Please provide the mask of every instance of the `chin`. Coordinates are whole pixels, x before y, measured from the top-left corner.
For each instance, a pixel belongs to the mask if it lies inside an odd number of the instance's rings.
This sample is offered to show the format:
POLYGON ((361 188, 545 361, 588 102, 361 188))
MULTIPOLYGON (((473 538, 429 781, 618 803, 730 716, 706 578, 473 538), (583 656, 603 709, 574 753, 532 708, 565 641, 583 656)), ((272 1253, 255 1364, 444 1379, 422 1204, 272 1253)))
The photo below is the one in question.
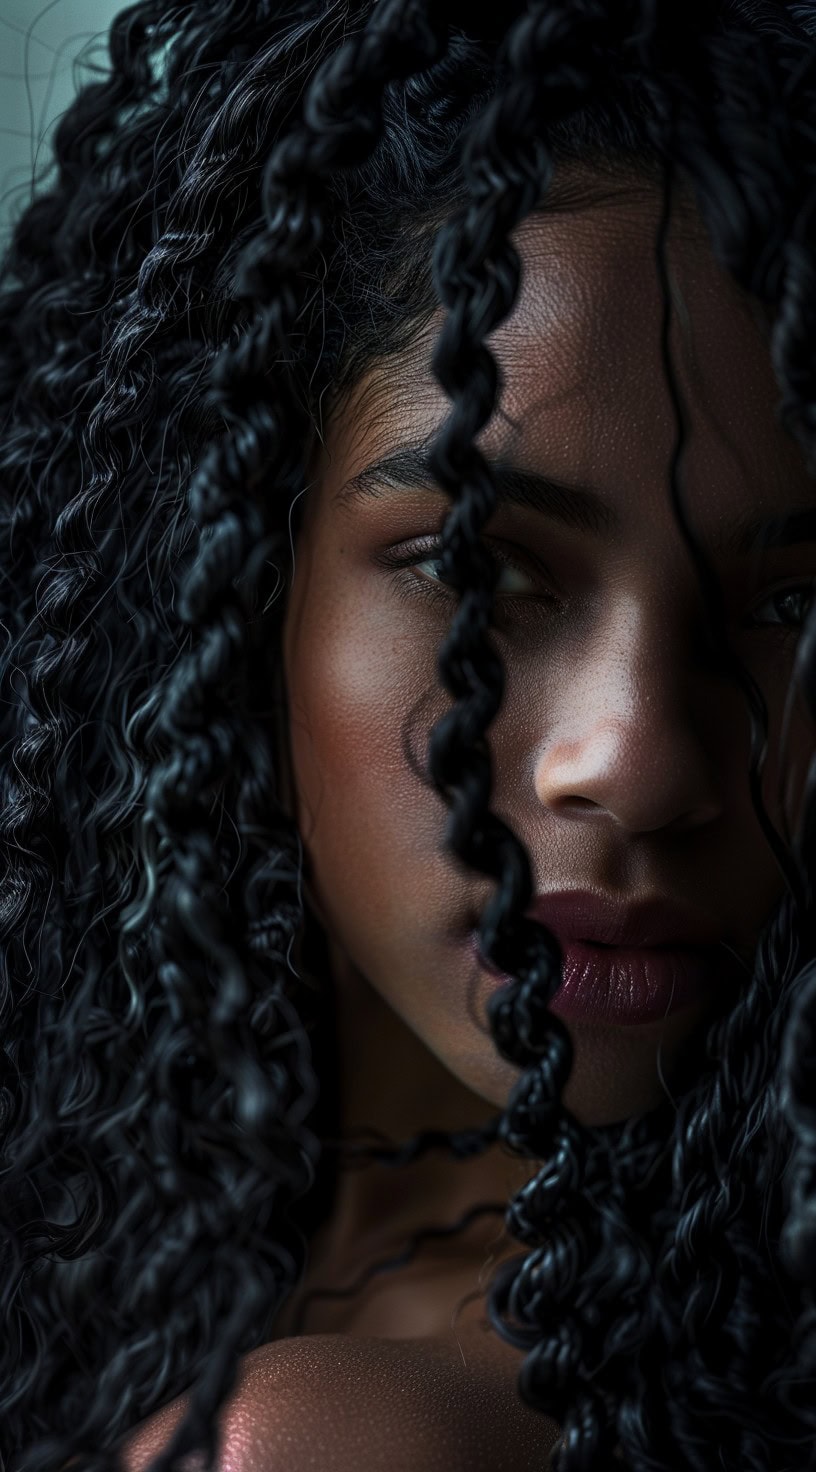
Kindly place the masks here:
MULTIPOLYGON (((636 1029, 587 1024, 571 1024, 569 1028, 574 1047, 573 1065, 563 1093, 563 1104, 584 1127, 603 1127, 649 1113, 670 1098, 671 1077, 679 1040, 668 1041, 659 1029, 636 1029)), ((498 1111, 506 1108, 512 1091, 522 1075, 522 1071, 494 1054, 470 1061, 452 1069, 469 1089, 498 1111)))

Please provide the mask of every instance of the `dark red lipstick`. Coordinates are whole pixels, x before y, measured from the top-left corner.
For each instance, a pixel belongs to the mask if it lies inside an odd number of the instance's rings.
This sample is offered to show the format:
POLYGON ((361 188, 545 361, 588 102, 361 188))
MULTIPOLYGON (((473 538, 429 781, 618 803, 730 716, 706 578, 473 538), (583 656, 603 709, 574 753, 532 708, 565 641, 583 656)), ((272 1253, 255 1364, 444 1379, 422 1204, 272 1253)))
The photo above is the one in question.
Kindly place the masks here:
POLYGON ((550 1007, 565 1020, 631 1025, 659 1021, 682 1009, 698 1006, 719 993, 726 982, 733 985, 740 964, 724 945, 711 919, 683 905, 657 896, 624 903, 589 891, 574 890, 540 895, 527 911, 529 917, 544 924, 558 939, 564 958, 564 979, 550 1007))

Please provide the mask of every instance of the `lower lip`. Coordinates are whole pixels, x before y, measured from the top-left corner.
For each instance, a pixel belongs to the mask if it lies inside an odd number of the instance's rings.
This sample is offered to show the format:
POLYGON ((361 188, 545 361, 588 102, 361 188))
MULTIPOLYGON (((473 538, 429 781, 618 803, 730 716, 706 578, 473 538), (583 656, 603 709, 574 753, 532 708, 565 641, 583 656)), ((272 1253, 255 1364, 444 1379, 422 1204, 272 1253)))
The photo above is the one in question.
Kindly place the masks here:
MULTIPOLYGON (((728 955, 703 948, 649 948, 601 947, 588 942, 570 940, 561 942, 564 960, 564 980, 549 1006, 551 1011, 564 1020, 630 1025, 660 1021, 677 1012, 699 1004, 721 989, 721 980, 727 968, 728 955)), ((510 978, 499 973, 493 973, 499 985, 507 984, 510 978)))

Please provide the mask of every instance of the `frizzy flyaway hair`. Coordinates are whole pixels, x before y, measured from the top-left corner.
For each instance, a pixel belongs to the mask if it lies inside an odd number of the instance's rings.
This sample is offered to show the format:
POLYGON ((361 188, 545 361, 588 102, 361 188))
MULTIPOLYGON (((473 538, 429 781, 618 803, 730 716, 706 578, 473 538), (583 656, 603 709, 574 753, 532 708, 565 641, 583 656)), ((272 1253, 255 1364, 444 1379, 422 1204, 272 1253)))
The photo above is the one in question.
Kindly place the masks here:
MULTIPOLYGON (((302 1273, 307 1240, 329 1201, 336 1162, 321 1143, 332 1090, 330 992, 309 978, 310 920, 302 901, 300 840, 281 803, 270 737, 270 684, 300 503, 320 425, 372 360, 404 346, 442 303, 447 312, 433 361, 452 408, 434 447, 433 471, 454 502, 443 535, 443 573, 460 594, 439 672, 455 703, 431 737, 427 774, 451 808, 446 842, 460 861, 497 881, 480 927, 483 954, 515 979, 490 1002, 495 1045, 524 1071, 489 1139, 544 1165, 508 1207, 508 1225, 524 1249, 495 1275, 489 1299, 494 1329, 520 1348, 520 1393, 562 1426, 557 1472, 760 1472, 816 1468, 816 1001, 811 888, 815 767, 794 838, 774 833, 758 797, 767 722, 761 696, 727 650, 715 581, 684 513, 684 408, 671 363, 664 237, 681 188, 692 187, 720 260, 772 313, 770 344, 786 421, 810 457, 816 441, 814 215, 816 196, 816 50, 809 4, 569 0, 492 8, 427 0, 309 0, 160 4, 144 0, 113 22, 110 80, 83 90, 56 133, 58 176, 17 222, 2 278, 2 797, 0 1171, 0 1464, 5 1472, 112 1469, 114 1445, 158 1407, 193 1386, 188 1414, 155 1468, 165 1472, 195 1446, 214 1450, 214 1418, 233 1384, 237 1357, 272 1336, 277 1313, 302 1273), (602 182, 637 172, 663 191, 656 255, 664 286, 664 361, 678 426, 668 488, 709 605, 712 655, 743 688, 754 734, 751 793, 788 887, 734 1005, 710 1027, 680 1092, 642 1120, 584 1128, 560 1104, 572 1057, 568 1032, 546 1007, 559 981, 555 939, 523 917, 532 891, 527 853, 490 809, 489 725, 501 705, 503 668, 489 637, 495 570, 480 537, 495 491, 474 439, 497 405, 501 383, 484 339, 513 307, 521 274, 511 232, 532 210, 564 207, 567 165, 580 160, 602 182)), ((800 638, 795 681, 816 716, 816 620, 800 638)), ((460 1155, 480 1143, 467 1131, 448 1143, 460 1155)))

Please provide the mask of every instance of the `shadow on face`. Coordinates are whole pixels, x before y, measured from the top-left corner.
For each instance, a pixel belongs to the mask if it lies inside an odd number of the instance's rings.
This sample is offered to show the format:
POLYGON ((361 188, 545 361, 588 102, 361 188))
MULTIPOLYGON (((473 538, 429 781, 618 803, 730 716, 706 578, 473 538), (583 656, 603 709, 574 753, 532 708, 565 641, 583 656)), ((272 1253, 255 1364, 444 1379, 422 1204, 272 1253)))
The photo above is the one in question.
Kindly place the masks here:
MULTIPOLYGON (((517 232, 524 277, 515 310, 489 340, 504 375, 502 403, 478 443, 495 467, 501 498, 486 535, 500 566, 494 634, 507 674, 503 706, 488 736, 494 763, 493 806, 523 840, 531 857, 535 893, 580 889, 628 902, 656 895, 681 902, 746 963, 784 884, 753 813, 748 787, 749 725, 743 697, 710 658, 704 604, 670 500, 668 472, 677 429, 661 355, 662 300, 654 251, 660 201, 653 189, 634 184, 575 208, 534 215, 517 232)), ((436 680, 436 656, 456 604, 435 560, 448 502, 427 471, 426 451, 448 408, 429 366, 438 321, 406 351, 376 365, 332 418, 307 503, 297 549, 284 641, 296 812, 307 850, 312 891, 331 938, 338 975, 362 981, 421 1048, 420 1057, 466 1092, 501 1107, 517 1074, 492 1045, 483 1008, 494 983, 474 956, 473 929, 491 886, 457 866, 444 847, 445 808, 409 761, 406 742, 422 766, 431 727, 451 702, 436 680)), ((670 233, 667 256, 673 309, 671 351, 689 433, 681 472, 689 517, 720 578, 733 646, 762 690, 770 716, 764 799, 776 823, 793 814, 811 737, 799 712, 783 755, 779 737, 797 637, 809 602, 816 522, 791 544, 756 550, 757 525, 795 509, 813 510, 814 492, 798 451, 775 422, 776 391, 762 321, 717 265, 692 206, 683 206, 670 233)), ((570 1023, 576 1058, 565 1098, 581 1119, 599 1124, 655 1106, 683 1049, 727 995, 715 980, 703 1000, 649 1024, 570 1023)))

